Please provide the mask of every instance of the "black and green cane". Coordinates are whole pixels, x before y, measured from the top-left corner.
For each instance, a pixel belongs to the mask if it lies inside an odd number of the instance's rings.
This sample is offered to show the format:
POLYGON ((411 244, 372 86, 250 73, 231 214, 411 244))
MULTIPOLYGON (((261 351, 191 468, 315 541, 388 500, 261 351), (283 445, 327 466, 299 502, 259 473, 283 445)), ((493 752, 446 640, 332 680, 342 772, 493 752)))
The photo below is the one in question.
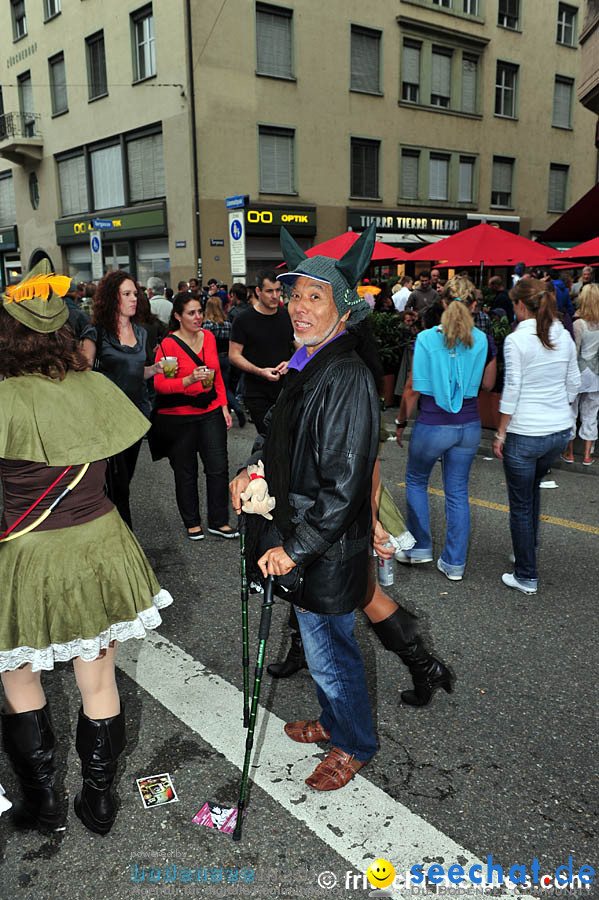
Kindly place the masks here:
POLYGON ((266 580, 264 592, 258 638, 258 648, 253 691, 249 721, 246 740, 245 754, 237 812, 236 826, 233 835, 233 841, 241 840, 242 833, 243 815, 245 807, 246 795, 255 726, 262 676, 265 650, 270 628, 272 609, 274 601, 273 596, 274 576, 270 575, 266 580))
POLYGON ((250 714, 249 705, 249 650, 248 627, 248 587, 246 553, 247 517, 246 513, 242 512, 239 517, 240 551, 241 595, 242 641, 243 693, 243 722, 246 729, 249 725, 250 714))

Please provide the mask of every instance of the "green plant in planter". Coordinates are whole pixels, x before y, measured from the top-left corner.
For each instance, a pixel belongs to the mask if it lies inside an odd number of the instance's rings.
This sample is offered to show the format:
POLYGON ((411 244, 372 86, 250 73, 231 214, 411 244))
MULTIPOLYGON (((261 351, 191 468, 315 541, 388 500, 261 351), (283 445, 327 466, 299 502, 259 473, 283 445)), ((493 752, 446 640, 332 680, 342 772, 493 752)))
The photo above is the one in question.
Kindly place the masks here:
POLYGON ((410 336, 403 324, 399 314, 373 311, 368 318, 383 367, 384 374, 395 374, 399 367, 404 350, 410 343, 410 336))

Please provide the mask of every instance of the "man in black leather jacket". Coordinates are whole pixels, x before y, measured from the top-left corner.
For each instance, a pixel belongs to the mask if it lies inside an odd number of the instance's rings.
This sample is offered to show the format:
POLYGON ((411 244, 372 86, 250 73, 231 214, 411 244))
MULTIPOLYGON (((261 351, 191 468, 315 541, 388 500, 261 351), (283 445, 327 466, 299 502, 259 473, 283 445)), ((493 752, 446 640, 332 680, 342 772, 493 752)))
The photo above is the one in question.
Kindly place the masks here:
MULTIPOLYGON (((371 257, 375 229, 368 229, 340 262, 322 256, 309 259, 282 229, 282 248, 290 270, 279 279, 290 286, 289 310, 297 343, 302 345, 290 360, 283 390, 271 412, 266 437, 257 439, 250 463, 264 460, 266 481, 277 502, 273 511, 275 528, 269 527, 270 547, 257 562, 264 576, 274 574, 281 581, 295 577, 295 603, 306 656, 322 711, 317 721, 289 722, 284 729, 291 739, 301 742, 331 741, 332 750, 305 783, 317 790, 333 790, 344 786, 377 750, 362 660, 353 632, 355 609, 365 597, 372 516, 370 501, 372 471, 376 460, 379 423, 379 404, 373 376, 359 355, 361 339, 355 327, 368 312, 368 307, 354 289, 371 257)), ((245 468, 231 484, 233 503, 237 513, 248 496, 249 476, 245 468)))

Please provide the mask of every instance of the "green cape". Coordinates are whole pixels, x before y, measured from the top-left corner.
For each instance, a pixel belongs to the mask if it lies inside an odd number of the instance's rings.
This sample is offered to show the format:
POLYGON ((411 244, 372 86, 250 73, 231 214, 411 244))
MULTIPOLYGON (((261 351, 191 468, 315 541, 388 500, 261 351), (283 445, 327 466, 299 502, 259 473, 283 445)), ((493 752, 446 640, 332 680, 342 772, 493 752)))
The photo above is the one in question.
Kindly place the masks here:
POLYGON ((87 371, 83 372, 68 372, 63 381, 36 374, 8 378, 0 383, 0 458, 24 460, 45 463, 50 466, 78 465, 107 458, 131 446, 149 430, 150 423, 120 389, 101 373, 87 371))

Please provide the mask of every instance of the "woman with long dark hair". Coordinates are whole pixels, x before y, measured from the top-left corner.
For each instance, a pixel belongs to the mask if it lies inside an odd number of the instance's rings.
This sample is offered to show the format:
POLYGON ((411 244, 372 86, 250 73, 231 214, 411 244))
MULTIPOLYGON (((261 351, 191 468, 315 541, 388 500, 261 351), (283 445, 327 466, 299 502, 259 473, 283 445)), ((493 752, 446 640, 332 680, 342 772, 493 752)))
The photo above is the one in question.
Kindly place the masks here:
POLYGON ((540 482, 568 443, 572 422, 571 404, 577 395, 581 381, 576 356, 576 347, 569 334, 559 322, 555 296, 545 283, 534 279, 522 279, 509 291, 518 325, 504 342, 505 378, 500 407, 500 420, 493 445, 494 455, 503 460, 510 506, 510 526, 515 564, 514 573, 503 573, 503 584, 527 594, 537 593, 538 576, 536 558, 540 509, 540 482))
POLYGON ((53 290, 47 298, 48 279, 36 286, 30 277, 20 300, 17 289, 8 289, 0 308, 0 443, 0 477, 5 495, 0 530, 0 669, 6 699, 0 717, 5 747, 21 786, 24 800, 14 805, 18 823, 55 831, 64 829, 65 811, 54 787, 54 733, 39 673, 53 670, 56 662, 72 661, 82 702, 77 721, 76 749, 81 759, 83 785, 75 800, 75 812, 89 830, 105 835, 110 829, 118 812, 112 790, 118 759, 125 746, 125 718, 115 679, 115 642, 141 637, 162 622, 158 610, 173 602, 168 592, 161 590, 139 544, 104 493, 105 459, 139 440, 149 426, 147 420, 109 380, 87 370, 89 365, 67 323, 69 310, 53 290))
MULTIPOLYGON (((150 403, 144 382, 162 370, 160 364, 147 365, 147 332, 137 321, 137 286, 128 272, 117 270, 107 274, 99 283, 95 294, 92 324, 82 332, 82 348, 90 367, 97 369, 119 387, 144 415, 150 416, 150 403)), ((129 486, 133 476, 141 444, 141 439, 109 463, 107 486, 109 495, 126 523, 132 527, 129 499, 129 486)))
POLYGON ((195 541, 203 539, 198 492, 198 452, 204 465, 208 513, 208 532, 224 538, 235 538, 239 533, 229 525, 227 433, 232 424, 220 367, 215 336, 203 327, 202 302, 181 291, 174 298, 170 326, 171 334, 163 340, 157 355, 157 365, 163 354, 177 358, 177 373, 161 372, 155 378, 154 384, 157 395, 157 411, 151 444, 154 459, 166 455, 174 472, 177 504, 189 538, 195 541))

